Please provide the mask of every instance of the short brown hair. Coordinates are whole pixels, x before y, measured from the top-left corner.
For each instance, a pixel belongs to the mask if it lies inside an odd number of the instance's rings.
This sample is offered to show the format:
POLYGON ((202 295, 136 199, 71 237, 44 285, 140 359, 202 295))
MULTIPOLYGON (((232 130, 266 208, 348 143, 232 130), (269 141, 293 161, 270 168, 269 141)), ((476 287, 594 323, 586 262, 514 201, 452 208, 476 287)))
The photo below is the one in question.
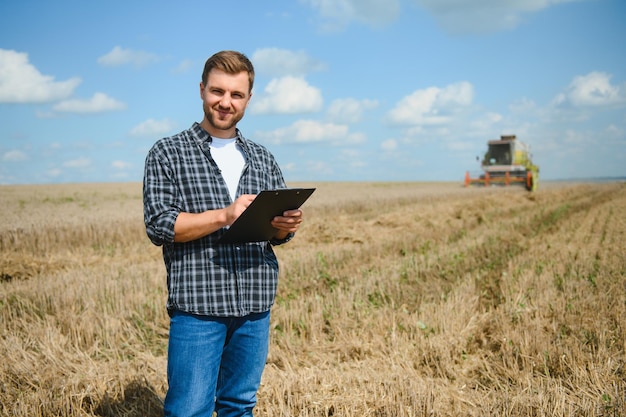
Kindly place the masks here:
POLYGON ((208 75, 212 69, 217 69, 233 75, 244 71, 248 73, 249 83, 249 91, 251 91, 253 86, 255 74, 253 65, 249 59, 243 54, 239 52, 226 50, 216 53, 209 58, 206 61, 202 75, 202 83, 206 86, 208 75))

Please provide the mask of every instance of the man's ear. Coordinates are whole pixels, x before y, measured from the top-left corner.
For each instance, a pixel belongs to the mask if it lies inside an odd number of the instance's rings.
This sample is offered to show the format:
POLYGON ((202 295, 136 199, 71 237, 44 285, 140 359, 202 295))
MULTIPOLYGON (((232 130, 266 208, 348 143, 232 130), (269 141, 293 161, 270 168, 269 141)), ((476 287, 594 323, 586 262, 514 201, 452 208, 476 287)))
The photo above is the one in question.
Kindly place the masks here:
POLYGON ((200 82, 199 86, 200 88, 200 96, 202 100, 203 98, 204 86, 203 82, 200 82))

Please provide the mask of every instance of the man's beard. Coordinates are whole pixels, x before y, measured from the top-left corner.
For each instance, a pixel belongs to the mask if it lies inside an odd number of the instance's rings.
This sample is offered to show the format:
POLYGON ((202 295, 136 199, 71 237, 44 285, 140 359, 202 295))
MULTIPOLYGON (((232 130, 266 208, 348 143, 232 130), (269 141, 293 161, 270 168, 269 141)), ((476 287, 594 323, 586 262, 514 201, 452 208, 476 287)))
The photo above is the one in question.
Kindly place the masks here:
POLYGON ((209 110, 205 109, 204 112, 207 120, 210 126, 216 129, 221 130, 228 130, 236 126, 239 121, 243 118, 244 113, 236 114, 238 113, 231 114, 232 118, 230 121, 220 120, 216 118, 214 113, 209 110))

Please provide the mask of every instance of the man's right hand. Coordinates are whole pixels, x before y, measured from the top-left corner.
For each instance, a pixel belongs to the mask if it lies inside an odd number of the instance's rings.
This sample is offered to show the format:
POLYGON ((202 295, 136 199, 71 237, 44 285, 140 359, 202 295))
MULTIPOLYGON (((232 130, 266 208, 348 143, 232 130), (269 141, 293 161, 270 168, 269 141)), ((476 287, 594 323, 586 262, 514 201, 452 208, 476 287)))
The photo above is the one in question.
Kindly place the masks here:
POLYGON ((238 218, 254 199, 256 195, 250 194, 246 194, 240 196, 230 205, 222 209, 210 210, 200 213, 191 213, 181 212, 177 217, 174 227, 174 242, 186 242, 201 238, 214 232, 225 226, 229 226, 238 218))
POLYGON ((240 216, 251 203, 255 199, 256 195, 252 194, 245 194, 238 197, 231 205, 226 208, 226 212, 227 224, 230 225, 240 216))

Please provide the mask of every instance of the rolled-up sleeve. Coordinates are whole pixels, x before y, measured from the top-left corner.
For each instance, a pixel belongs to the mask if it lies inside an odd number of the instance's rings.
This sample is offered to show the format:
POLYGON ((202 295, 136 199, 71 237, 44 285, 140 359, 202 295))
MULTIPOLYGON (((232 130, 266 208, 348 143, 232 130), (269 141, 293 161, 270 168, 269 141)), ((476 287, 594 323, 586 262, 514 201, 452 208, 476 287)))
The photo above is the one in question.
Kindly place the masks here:
POLYGON ((146 158, 143 183, 143 195, 144 221, 147 234, 152 243, 159 246, 174 241, 174 225, 181 210, 180 196, 172 170, 167 161, 155 145, 149 152, 146 158))

